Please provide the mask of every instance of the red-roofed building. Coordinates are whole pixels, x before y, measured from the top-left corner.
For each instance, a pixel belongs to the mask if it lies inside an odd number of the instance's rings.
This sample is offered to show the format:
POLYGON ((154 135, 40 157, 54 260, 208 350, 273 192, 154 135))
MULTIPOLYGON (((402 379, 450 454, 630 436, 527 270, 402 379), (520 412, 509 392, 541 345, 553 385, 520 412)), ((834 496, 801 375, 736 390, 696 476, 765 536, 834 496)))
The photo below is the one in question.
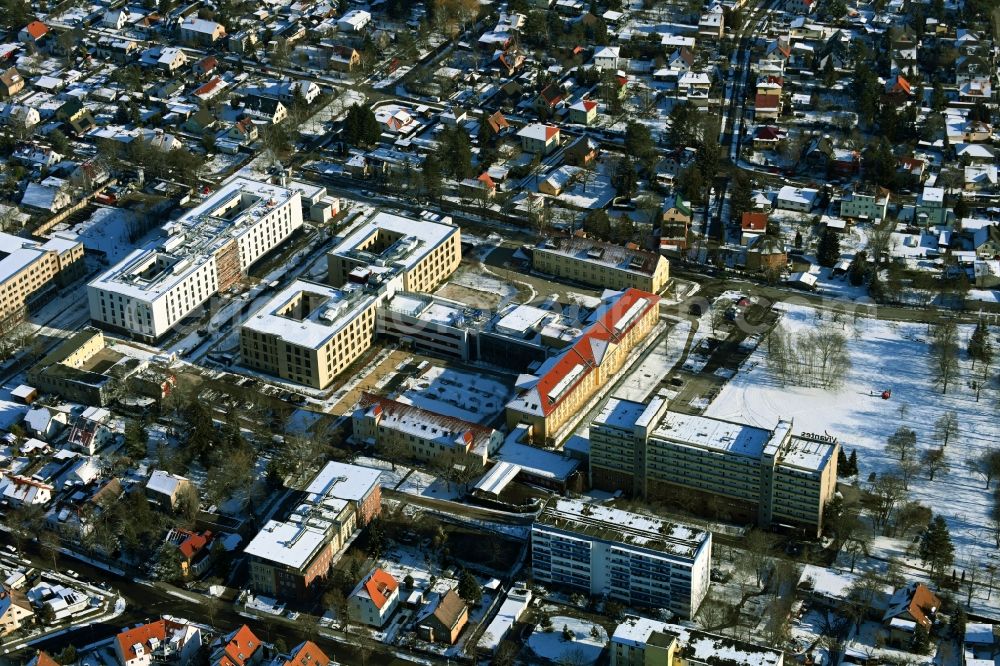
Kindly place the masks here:
POLYGON ((351 619, 357 622, 371 626, 380 627, 384 626, 398 606, 399 598, 399 584, 390 574, 379 568, 375 568, 371 573, 362 580, 351 594, 349 602, 349 611, 351 619))
POLYGON ((899 107, 904 106, 913 100, 913 94, 910 83, 902 75, 898 75, 893 79, 886 83, 884 92, 882 96, 882 103, 888 105, 895 107, 899 107))
POLYGON ((781 106, 781 97, 779 88, 779 94, 775 95, 762 93, 758 92, 755 97, 755 120, 769 119, 772 120, 777 119, 780 114, 781 106))
POLYGON ((355 440, 373 443, 377 449, 398 451, 392 454, 431 463, 485 465, 487 458, 499 448, 503 440, 502 434, 494 429, 365 392, 353 417, 353 432, 355 440))
POLYGON ((926 630, 931 631, 936 614, 941 608, 942 601, 924 583, 912 583, 904 587, 896 590, 890 599, 882 621, 889 626, 890 644, 898 646, 910 646, 916 626, 920 625, 926 630))
POLYGON ((331 666, 331 660, 316 644, 310 641, 306 641, 291 650, 290 654, 283 661, 281 666, 331 666))
POLYGON ((49 33, 49 28, 43 23, 37 20, 31 22, 20 31, 18 36, 21 41, 29 45, 40 45, 49 33))
POLYGON ((762 232, 766 231, 769 216, 765 213, 755 212, 743 212, 741 220, 741 230, 745 232, 762 232))
POLYGON ((520 393, 506 405, 506 419, 509 430, 525 423, 530 428, 529 439, 536 444, 554 444, 558 432, 594 395, 622 366, 634 347, 643 341, 659 320, 659 295, 631 288, 605 302, 592 316, 592 322, 575 343, 559 356, 546 361, 536 375, 519 382, 520 393))
POLYGON ((200 630, 194 626, 163 619, 135 627, 117 634, 114 644, 115 652, 120 666, 150 666, 154 661, 161 662, 169 657, 181 663, 187 663, 201 647, 201 637, 200 630))
POLYGON ((584 125, 589 125, 595 120, 597 115, 598 103, 594 101, 584 99, 574 104, 569 107, 569 122, 584 125))
POLYGON ((224 638, 225 643, 216 649, 211 658, 211 666, 252 666, 262 661, 264 654, 261 642, 247 625, 244 625, 224 638))
POLYGON ((218 65, 217 59, 213 56, 207 56, 194 63, 192 70, 196 77, 204 79, 214 73, 218 65))
POLYGON ((184 576, 199 577, 207 571, 211 563, 211 546, 215 537, 211 531, 199 533, 179 528, 174 528, 168 534, 166 540, 176 545, 181 555, 181 569, 184 576))

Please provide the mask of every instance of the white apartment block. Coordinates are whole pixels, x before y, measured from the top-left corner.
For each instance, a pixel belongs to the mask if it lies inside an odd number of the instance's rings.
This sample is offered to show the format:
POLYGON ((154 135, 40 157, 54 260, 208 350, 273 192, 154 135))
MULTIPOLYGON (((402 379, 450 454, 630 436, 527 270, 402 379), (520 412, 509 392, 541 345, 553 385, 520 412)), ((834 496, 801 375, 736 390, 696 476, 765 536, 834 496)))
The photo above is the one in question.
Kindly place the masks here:
POLYGON ((533 524, 531 536, 533 576, 535 580, 577 588, 595 596, 605 596, 636 606, 667 609, 687 619, 694 615, 708 591, 712 544, 712 534, 695 527, 668 522, 654 517, 631 513, 604 506, 558 498, 549 503, 533 524))
POLYGON ((705 417, 667 411, 665 402, 657 397, 645 404, 611 398, 590 427, 590 478, 595 488, 630 490, 634 496, 659 499, 685 499, 704 505, 716 500, 741 517, 754 520, 761 526, 786 525, 805 528, 818 535, 822 531, 824 505, 834 496, 837 474, 838 441, 829 435, 808 433, 793 434, 792 421, 781 421, 771 430, 705 417))
POLYGON ((103 327, 124 332, 143 340, 156 341, 212 296, 230 289, 256 261, 278 246, 302 224, 301 194, 298 190, 241 178, 226 184, 216 193, 178 219, 163 226, 167 240, 136 250, 87 286, 92 321, 103 327))

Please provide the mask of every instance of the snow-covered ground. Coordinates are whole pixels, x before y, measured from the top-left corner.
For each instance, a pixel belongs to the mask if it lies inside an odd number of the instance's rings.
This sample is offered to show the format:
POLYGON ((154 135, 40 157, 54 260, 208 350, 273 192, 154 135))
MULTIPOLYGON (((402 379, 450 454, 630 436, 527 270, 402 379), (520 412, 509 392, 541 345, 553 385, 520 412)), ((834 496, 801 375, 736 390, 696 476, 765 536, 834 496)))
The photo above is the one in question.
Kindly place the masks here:
POLYGON ((129 240, 130 231, 133 226, 139 223, 138 215, 124 209, 107 207, 98 207, 89 219, 75 226, 72 231, 77 234, 87 250, 97 251, 105 253, 110 264, 114 264, 122 259, 135 248, 136 244, 129 240))
MULTIPOLYGON (((947 411, 957 412, 961 433, 950 441, 946 451, 951 470, 938 473, 932 482, 922 473, 910 483, 909 496, 946 517, 956 546, 956 562, 968 557, 983 561, 996 550, 987 528, 993 492, 985 490, 983 480, 970 474, 965 463, 995 445, 999 429, 994 411, 998 393, 993 385, 982 391, 979 402, 969 384, 972 379, 970 362, 962 358, 960 376, 950 385, 946 395, 935 385, 926 324, 860 319, 837 322, 829 315, 805 306, 783 304, 783 325, 794 332, 824 328, 843 328, 852 365, 841 388, 834 390, 780 385, 768 370, 764 345, 750 356, 739 373, 705 411, 710 416, 771 428, 779 418, 792 418, 798 432, 827 432, 837 437, 846 450, 857 449, 861 480, 871 473, 895 473, 897 462, 885 449, 886 439, 902 425, 915 429, 920 451, 939 445, 934 438, 934 420, 947 411), (881 400, 880 393, 891 388, 891 400, 881 400)), ((963 350, 972 327, 960 327, 960 344, 963 350)))
POLYGON ((591 664, 596 662, 608 640, 607 632, 599 625, 583 620, 566 616, 552 616, 552 631, 546 632, 538 626, 529 638, 527 644, 538 658, 558 663, 591 664), (564 634, 564 627, 574 634, 572 640, 567 640, 564 634))

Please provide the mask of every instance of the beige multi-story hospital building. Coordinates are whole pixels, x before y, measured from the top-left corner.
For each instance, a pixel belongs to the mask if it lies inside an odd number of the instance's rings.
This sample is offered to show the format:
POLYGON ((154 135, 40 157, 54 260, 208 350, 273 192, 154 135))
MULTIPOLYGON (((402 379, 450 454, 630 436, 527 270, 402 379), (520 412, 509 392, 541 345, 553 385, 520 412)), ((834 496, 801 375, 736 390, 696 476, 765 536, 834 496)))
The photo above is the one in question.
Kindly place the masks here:
POLYGON ((656 396, 646 404, 611 398, 590 427, 590 474, 593 487, 610 490, 620 489, 639 497, 670 499, 683 498, 722 502, 731 513, 752 519, 762 526, 785 525, 805 528, 817 534, 822 532, 824 507, 836 490, 838 441, 827 435, 808 433, 793 434, 792 421, 781 421, 771 430, 706 417, 667 411, 665 400, 656 396))

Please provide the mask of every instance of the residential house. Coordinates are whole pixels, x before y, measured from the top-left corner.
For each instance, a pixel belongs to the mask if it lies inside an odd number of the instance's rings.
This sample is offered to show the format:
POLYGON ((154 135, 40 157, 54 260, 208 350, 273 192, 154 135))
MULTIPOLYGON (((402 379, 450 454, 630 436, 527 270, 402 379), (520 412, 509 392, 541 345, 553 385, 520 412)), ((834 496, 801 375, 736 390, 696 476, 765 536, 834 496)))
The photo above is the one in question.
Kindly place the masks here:
POLYGON ((746 270, 755 272, 782 271, 787 265, 787 255, 784 242, 779 236, 764 235, 756 236, 749 244, 746 254, 746 270))
POLYGON ((398 582, 388 573, 380 568, 375 568, 361 581, 351 594, 349 598, 349 614, 351 619, 358 623, 380 628, 384 626, 395 610, 399 603, 400 595, 398 582))
POLYGON ((336 666, 336 663, 331 661, 329 657, 314 643, 310 641, 305 641, 292 649, 288 655, 278 657, 272 662, 271 666, 336 666))
POLYGON ((567 188, 572 185, 573 181, 577 178, 581 170, 577 167, 567 165, 563 165, 552 170, 546 176, 538 185, 538 192, 552 196, 558 196, 567 188))
POLYGON ((41 120, 41 116, 38 110, 28 105, 20 104, 6 103, 0 110, 0 123, 9 127, 21 128, 29 130, 38 124, 41 120))
POLYGON ((678 80, 677 85, 677 90, 678 96, 685 96, 689 98, 707 99, 711 88, 711 78, 708 73, 702 72, 689 71, 683 73, 678 80))
POLYGON ((45 406, 41 406, 30 409, 24 418, 25 430, 31 435, 50 442, 59 435, 68 425, 68 419, 65 412, 57 411, 45 406))
POLYGON ((783 186, 779 191, 776 200, 776 207, 780 209, 804 212, 808 213, 816 206, 819 200, 819 191, 812 188, 800 188, 792 186, 783 186))
POLYGON ((993 164, 978 164, 964 167, 963 173, 964 177, 964 189, 970 191, 991 191, 995 189, 997 185, 997 166, 993 164))
POLYGON ((440 598, 433 611, 419 622, 418 627, 421 636, 426 640, 453 645, 468 621, 469 608, 453 588, 440 598))
POLYGON ((955 156, 962 164, 993 164, 997 159, 997 151, 991 146, 984 144, 968 144, 960 143, 952 145, 955 156))
POLYGON ((1 482, 3 498, 11 504, 17 506, 43 506, 49 503, 52 497, 53 486, 34 479, 17 475, 6 475, 1 482))
POLYGON ((614 46, 604 46, 594 53, 594 68, 601 70, 608 69, 616 71, 623 68, 622 59, 620 55, 620 47, 614 46))
POLYGON ((63 160, 64 156, 48 147, 29 144, 23 144, 15 149, 11 157, 25 166, 43 168, 51 168, 63 160))
POLYGON ((870 190, 856 190, 848 192, 842 197, 840 204, 840 216, 849 219, 860 219, 881 222, 886 218, 889 200, 889 191, 883 188, 875 188, 870 190))
POLYGON ((483 172, 479 177, 464 179, 459 185, 460 192, 462 196, 479 200, 486 199, 491 199, 495 196, 496 190, 496 184, 487 172, 483 172))
POLYGON ((210 46, 226 36, 225 26, 214 21, 199 18, 195 16, 188 16, 180 25, 180 36, 182 41, 193 46, 210 46))
POLYGON ((558 127, 536 123, 532 123, 522 128, 517 134, 521 142, 522 149, 527 152, 542 155, 547 155, 552 152, 559 146, 560 136, 560 131, 558 127))
POLYGON ((907 105, 913 100, 914 94, 912 87, 908 80, 901 75, 897 75, 895 78, 891 79, 885 84, 884 91, 881 97, 882 104, 898 108, 907 105))
POLYGON ((189 664, 202 645, 200 630, 195 626, 161 618, 160 620, 131 628, 118 634, 113 644, 115 655, 120 666, 149 666, 169 660, 183 666, 189 664))
POLYGON ((110 9, 104 13, 101 21, 102 25, 115 31, 121 30, 126 24, 129 18, 129 12, 127 6, 117 9, 110 9))
POLYGON ((496 111, 487 118, 486 122, 493 135, 500 136, 510 130, 510 124, 500 111, 496 111))
POLYGON ((721 5, 715 4, 710 7, 706 12, 701 15, 698 24, 698 33, 699 37, 709 39, 721 39, 724 33, 725 22, 723 9, 721 5))
POLYGON ((769 218, 768 214, 764 212, 750 211, 742 213, 741 220, 741 231, 745 234, 761 234, 766 232, 769 218))
POLYGON ((210 666, 255 666, 263 661, 264 649, 260 640, 245 623, 238 629, 223 638, 221 644, 212 654, 210 661, 210 666))
POLYGON ((214 536, 212 532, 207 530, 200 533, 178 528, 172 528, 168 533, 165 540, 175 545, 180 553, 180 560, 181 572, 183 576, 196 578, 202 576, 209 568, 211 564, 212 545, 214 541, 214 536))
POLYGON ((580 136, 570 142, 566 147, 563 154, 565 162, 570 165, 578 167, 587 167, 595 162, 599 154, 599 144, 588 136, 580 136))
POLYGON ((778 144, 786 135, 785 131, 778 127, 770 125, 756 127, 753 137, 753 146, 755 150, 773 150, 777 148, 778 144))
POLYGON ((288 109, 281 101, 275 98, 256 94, 250 94, 245 98, 244 107, 244 112, 252 118, 265 121, 271 124, 277 124, 283 121, 288 116, 288 109))
POLYGON ((158 68, 170 74, 171 74, 183 67, 187 62, 187 56, 180 48, 172 47, 163 47, 156 58, 155 63, 158 68))
POLYGON ((0 97, 11 97, 21 91, 24 87, 25 81, 16 68, 10 67, 0 75, 0 97))
POLYGON ((90 111, 84 106, 80 100, 73 98, 64 103, 56 110, 55 118, 66 126, 70 134, 78 135, 82 135, 96 127, 96 121, 90 111))
POLYGON ((192 68, 192 72, 196 78, 203 80, 208 78, 215 72, 218 67, 218 59, 214 56, 205 56, 193 64, 192 68))
POLYGON ((975 231, 973 244, 977 258, 983 260, 992 260, 1000 258, 1000 226, 994 224, 981 227, 975 231))
POLYGON ((162 470, 153 470, 145 486, 145 495, 147 500, 164 510, 171 511, 177 509, 187 491, 194 488, 193 484, 185 477, 168 473, 162 470))
POLYGON ((372 21, 372 16, 368 11, 355 9, 350 11, 342 16, 337 22, 338 30, 342 32, 355 33, 362 31, 372 21))
POLYGON ((35 614, 24 592, 4 586, 0 590, 0 638, 20 629, 26 621, 35 614))
POLYGON ((36 20, 29 23, 18 33, 18 39, 25 44, 36 49, 41 49, 50 32, 48 26, 41 22, 36 20))
POLYGON ((57 662, 43 650, 39 650, 37 654, 32 659, 27 662, 27 666, 60 666, 58 662, 57 662))
POLYGON ((947 221, 949 210, 945 205, 945 193, 943 188, 926 186, 918 197, 913 216, 914 222, 923 227, 942 225, 947 221))
POLYGON ((671 254, 686 251, 688 244, 688 233, 692 218, 690 203, 675 195, 664 202, 660 225, 660 253, 671 254))
POLYGON ((569 122, 577 124, 590 125, 596 119, 597 113, 598 103, 594 101, 585 99, 577 102, 569 107, 569 122))
POLYGON ((347 45, 338 44, 332 47, 329 58, 329 67, 335 71, 344 72, 351 72, 361 64, 361 56, 357 49, 347 45))
POLYGON ((101 407, 88 407, 76 417, 67 441, 69 446, 90 456, 94 455, 113 440, 114 434, 111 428, 112 420, 110 411, 101 407))
POLYGON ((552 83, 545 86, 539 93, 535 100, 535 107, 540 113, 553 112, 563 104, 565 99, 565 92, 558 84, 552 83))
POLYGON ((883 623, 887 625, 889 632, 888 643, 897 647, 909 647, 912 642, 914 633, 918 625, 930 632, 937 612, 941 607, 941 601, 924 583, 912 583, 895 591, 889 601, 888 606, 883 616, 883 623))

